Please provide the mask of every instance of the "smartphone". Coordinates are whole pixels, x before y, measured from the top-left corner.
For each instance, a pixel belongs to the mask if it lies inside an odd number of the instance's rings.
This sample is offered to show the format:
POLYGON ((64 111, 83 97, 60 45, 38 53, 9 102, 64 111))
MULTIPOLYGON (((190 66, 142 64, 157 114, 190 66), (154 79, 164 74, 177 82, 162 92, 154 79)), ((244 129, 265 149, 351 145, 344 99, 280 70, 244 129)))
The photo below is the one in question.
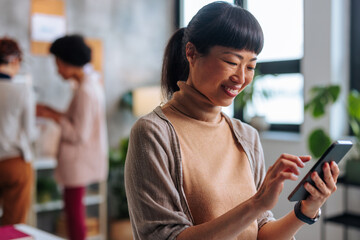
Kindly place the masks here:
POLYGON ((315 171, 318 173, 321 178, 323 178, 323 173, 322 168, 324 163, 334 161, 337 163, 339 163, 351 148, 353 144, 351 141, 345 140, 339 140, 331 144, 331 145, 319 159, 295 188, 288 197, 288 201, 297 201, 304 200, 310 195, 304 187, 305 182, 310 182, 314 187, 315 185, 311 178, 311 173, 315 171))

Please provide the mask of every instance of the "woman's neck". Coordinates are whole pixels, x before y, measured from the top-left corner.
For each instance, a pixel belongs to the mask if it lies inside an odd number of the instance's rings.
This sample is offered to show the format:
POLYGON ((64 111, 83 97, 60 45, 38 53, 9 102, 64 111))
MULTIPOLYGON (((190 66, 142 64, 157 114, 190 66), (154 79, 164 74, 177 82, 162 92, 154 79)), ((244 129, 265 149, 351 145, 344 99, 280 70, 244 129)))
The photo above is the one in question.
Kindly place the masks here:
POLYGON ((84 80, 85 75, 83 69, 81 68, 79 68, 75 71, 74 72, 72 78, 79 84, 81 84, 84 80))
POLYGON ((214 106, 210 100, 205 96, 194 88, 184 82, 179 81, 178 85, 180 89, 179 91, 174 93, 173 98, 168 102, 179 111, 188 116, 195 119, 208 122, 219 122, 221 119, 221 112, 222 106, 214 106))
POLYGON ((17 71, 16 69, 8 64, 2 64, 4 65, 0 65, 0 72, 4 74, 9 75, 11 78, 15 76, 17 71))

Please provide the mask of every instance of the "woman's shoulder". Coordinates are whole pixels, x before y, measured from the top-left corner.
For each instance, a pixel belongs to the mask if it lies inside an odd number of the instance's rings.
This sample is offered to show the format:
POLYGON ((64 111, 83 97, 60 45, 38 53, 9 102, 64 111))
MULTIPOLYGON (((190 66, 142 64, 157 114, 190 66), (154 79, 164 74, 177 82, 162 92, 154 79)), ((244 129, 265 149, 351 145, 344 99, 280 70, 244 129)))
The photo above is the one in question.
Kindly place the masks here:
POLYGON ((249 124, 241 121, 241 120, 234 118, 229 118, 233 126, 235 132, 236 132, 242 136, 244 136, 252 138, 258 138, 258 131, 253 127, 249 124))
POLYGON ((0 88, 1 92, 9 96, 11 96, 12 99, 14 99, 18 98, 23 99, 26 101, 28 97, 29 97, 31 92, 31 88, 28 84, 21 82, 16 82, 10 81, 4 82, 6 81, 0 81, 0 88))
POLYGON ((239 141, 243 146, 244 147, 249 149, 253 149, 256 151, 261 151, 261 146, 259 134, 258 132, 255 128, 248 124, 238 119, 228 117, 230 123, 232 127, 233 131, 235 135, 239 141))
POLYGON ((149 132, 157 132, 162 133, 168 131, 169 131, 169 122, 163 113, 160 106, 158 106, 151 112, 139 118, 135 123, 132 128, 132 132, 142 133, 145 134, 149 132))

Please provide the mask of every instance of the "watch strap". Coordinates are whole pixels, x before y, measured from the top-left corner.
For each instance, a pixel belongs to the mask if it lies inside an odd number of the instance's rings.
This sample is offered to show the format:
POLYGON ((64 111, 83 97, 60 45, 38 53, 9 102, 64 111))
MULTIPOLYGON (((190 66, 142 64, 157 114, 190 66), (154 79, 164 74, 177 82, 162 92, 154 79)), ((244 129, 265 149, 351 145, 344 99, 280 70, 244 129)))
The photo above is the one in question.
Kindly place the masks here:
POLYGON ((310 218, 305 215, 301 212, 301 201, 299 201, 295 204, 294 209, 294 211, 297 218, 302 221, 310 225, 316 222, 317 222, 320 217, 321 213, 321 209, 319 209, 317 216, 314 218, 310 218))

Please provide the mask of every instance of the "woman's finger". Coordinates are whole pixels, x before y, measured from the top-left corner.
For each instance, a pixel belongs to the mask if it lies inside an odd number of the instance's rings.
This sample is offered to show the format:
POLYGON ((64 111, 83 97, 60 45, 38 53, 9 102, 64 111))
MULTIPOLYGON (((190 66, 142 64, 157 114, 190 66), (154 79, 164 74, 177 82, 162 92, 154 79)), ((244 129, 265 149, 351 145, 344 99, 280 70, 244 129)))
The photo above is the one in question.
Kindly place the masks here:
POLYGON ((303 168, 305 166, 304 162, 306 162, 310 160, 312 158, 309 156, 300 156, 300 157, 295 155, 287 154, 283 154, 282 156, 286 159, 291 161, 295 163, 296 163, 297 166, 303 168))
POLYGON ((293 155, 287 154, 282 154, 272 167, 272 171, 276 173, 284 171, 288 172, 292 172, 297 175, 301 174, 300 173, 298 169, 298 167, 303 167, 305 166, 303 162, 301 161, 299 157, 293 155))
MULTIPOLYGON (((324 182, 325 182, 328 188, 331 192, 334 192, 336 189, 336 180, 334 178, 335 176, 332 174, 329 163, 325 163, 323 167, 324 178, 324 182)), ((337 176, 335 177, 337 178, 337 176)))
POLYGON ((303 163, 310 161, 312 157, 309 155, 305 155, 307 156, 299 156, 299 157, 303 163))
POLYGON ((308 182, 307 181, 304 185, 304 187, 309 193, 312 197, 313 198, 320 198, 321 196, 320 192, 312 185, 308 182))
MULTIPOLYGON (((320 177, 317 172, 313 172, 311 175, 311 177, 314 182, 316 187, 321 194, 326 198, 330 196, 331 192, 328 187, 325 183, 320 177)), ((328 169, 327 169, 328 171, 330 170, 328 169)))
POLYGON ((335 164, 337 163, 333 161, 330 163, 330 167, 333 178, 335 182, 336 184, 337 182, 337 181, 340 171, 337 164, 335 164))

